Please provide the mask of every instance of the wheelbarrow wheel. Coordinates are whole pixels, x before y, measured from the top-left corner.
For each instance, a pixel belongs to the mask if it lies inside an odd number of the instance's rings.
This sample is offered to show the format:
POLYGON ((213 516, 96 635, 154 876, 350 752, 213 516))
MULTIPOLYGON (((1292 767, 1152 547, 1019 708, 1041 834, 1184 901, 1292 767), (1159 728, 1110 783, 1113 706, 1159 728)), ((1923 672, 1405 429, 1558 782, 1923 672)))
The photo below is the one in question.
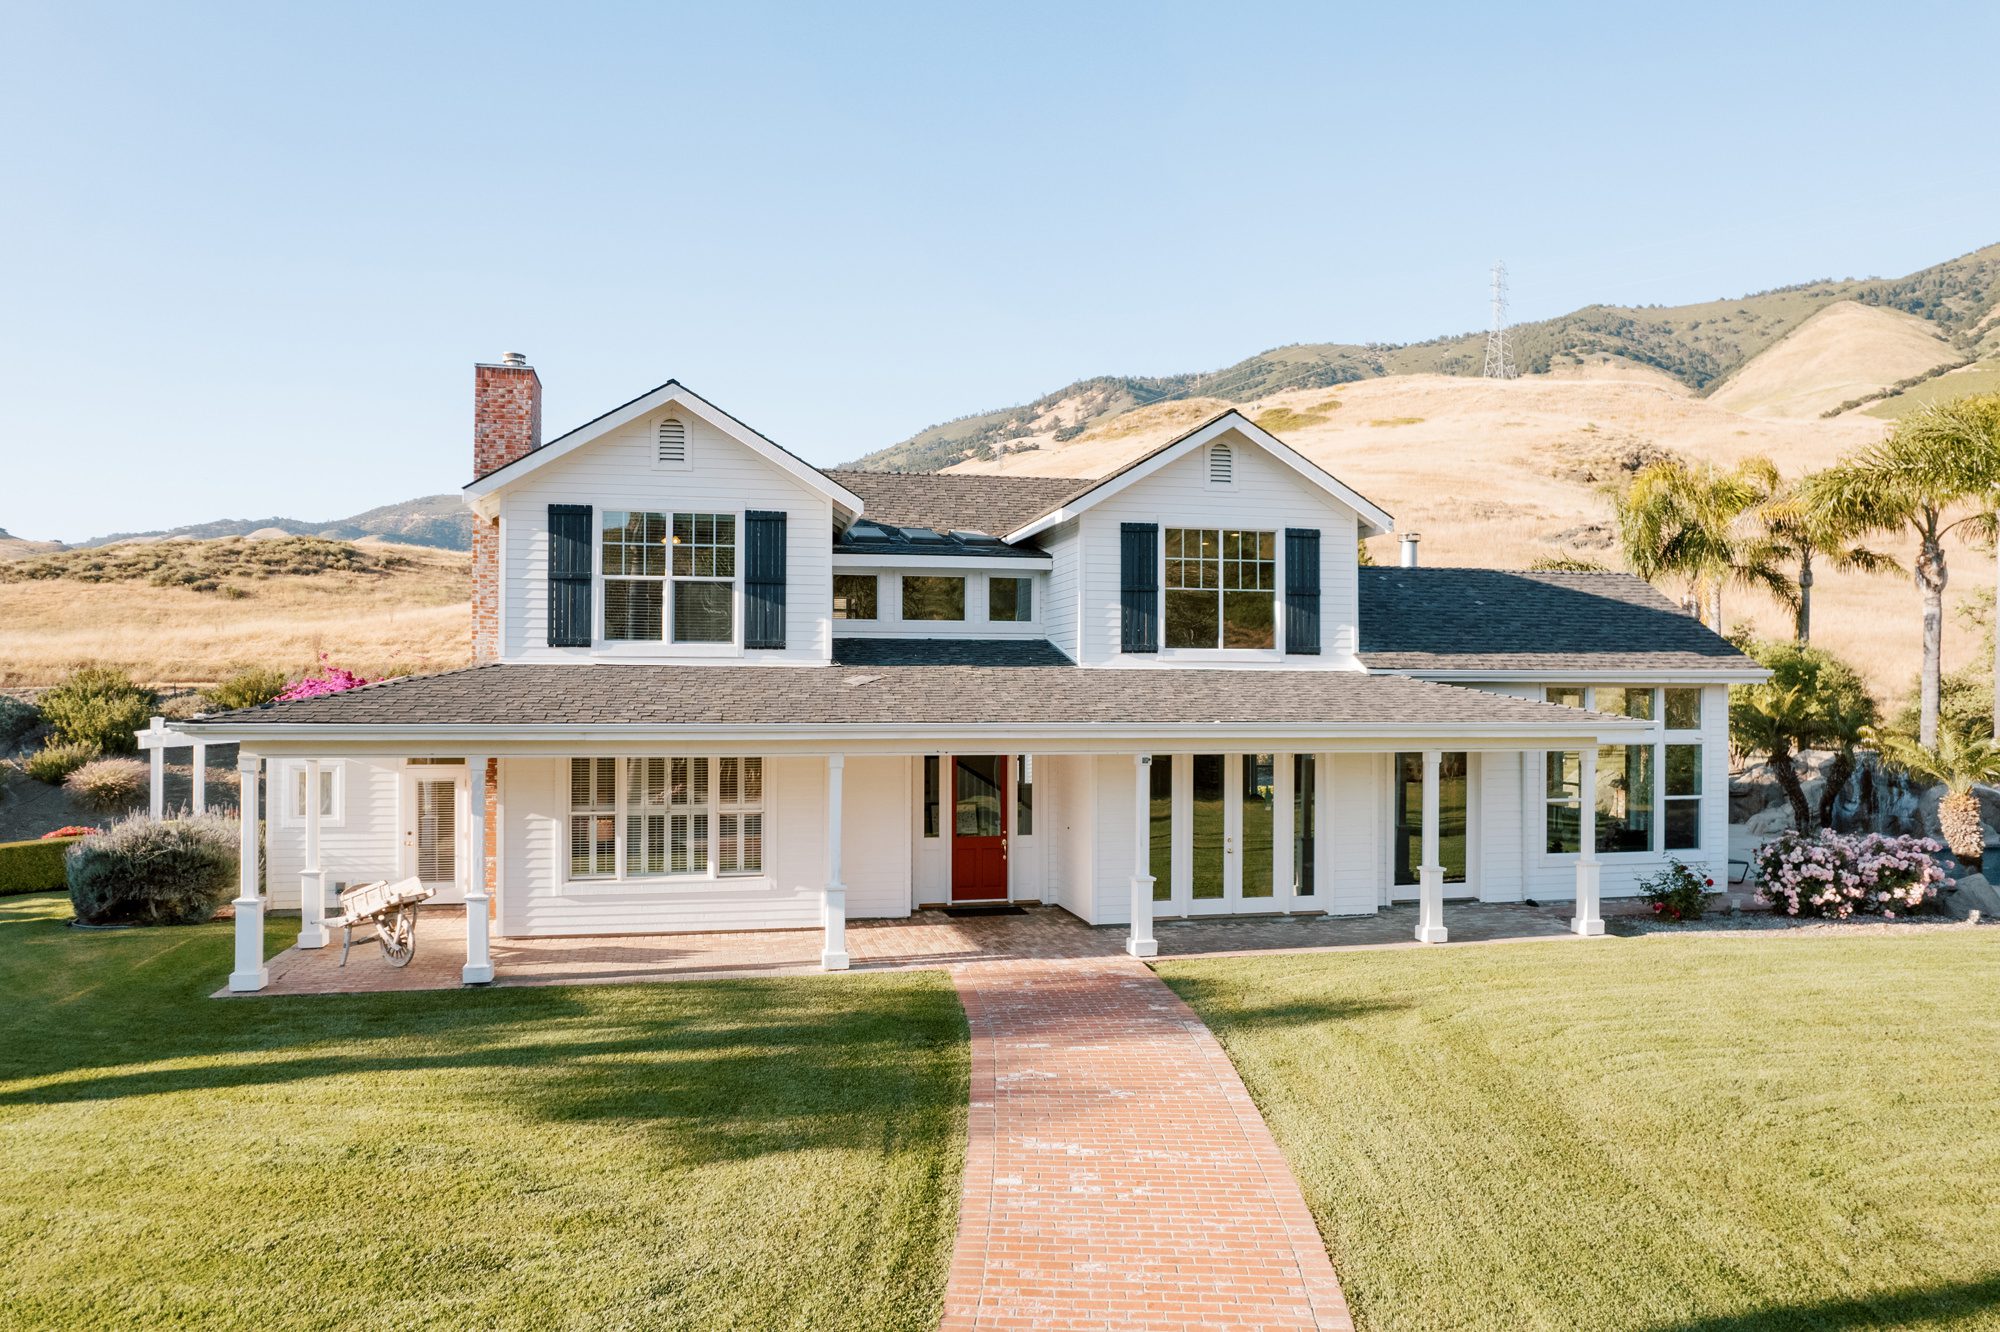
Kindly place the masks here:
POLYGON ((403 968, 412 960, 415 950, 415 913, 407 909, 398 909, 388 920, 378 921, 378 935, 385 960, 394 967, 403 968))

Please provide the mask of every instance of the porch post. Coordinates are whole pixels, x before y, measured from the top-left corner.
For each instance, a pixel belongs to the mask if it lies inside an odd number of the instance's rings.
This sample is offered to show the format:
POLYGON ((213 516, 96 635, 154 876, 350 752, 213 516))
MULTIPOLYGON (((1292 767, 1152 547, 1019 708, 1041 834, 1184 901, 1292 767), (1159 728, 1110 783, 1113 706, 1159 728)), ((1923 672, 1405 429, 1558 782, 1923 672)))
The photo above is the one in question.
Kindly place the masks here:
POLYGON ((850 961, 845 944, 845 887, 842 876, 842 842, 844 754, 830 754, 827 759, 828 877, 824 890, 822 915, 824 934, 821 968, 831 971, 847 969, 850 961))
POLYGON ((238 895, 234 902, 235 918, 235 968, 229 978, 229 990, 237 992, 258 991, 268 983, 268 972, 263 960, 263 903, 259 895, 258 757, 239 751, 240 813, 241 833, 238 895))
POLYGON ((165 725, 163 717, 154 715, 150 720, 148 731, 144 737, 149 747, 150 793, 149 812, 151 820, 158 821, 164 817, 164 768, 165 754, 163 733, 165 725))
POLYGON ((305 760, 305 838, 304 867, 301 874, 300 929, 296 945, 301 948, 318 948, 327 945, 329 937, 324 924, 324 873, 321 861, 321 810, 320 797, 321 761, 314 758, 305 760))
POLYGON ((1155 877, 1150 874, 1150 812, 1152 755, 1135 754, 1134 870, 1130 882, 1130 924, 1127 952, 1133 957, 1144 958, 1158 955, 1153 929, 1154 891, 1155 877))
POLYGON ((1445 943, 1448 937, 1443 918, 1443 892, 1444 870, 1440 862, 1439 841, 1440 794, 1439 787, 1441 752, 1436 750, 1423 750, 1422 755, 1422 809, 1421 864, 1419 868, 1420 913, 1416 936, 1418 941, 1426 943, 1445 943))
POLYGON ((486 861, 487 759, 480 754, 467 757, 469 809, 467 887, 464 895, 466 940, 462 982, 469 985, 491 983, 495 974, 490 951, 490 897, 487 884, 486 861))
POLYGON ((205 786, 206 744, 197 740, 192 746, 191 787, 191 809, 194 816, 202 816, 206 811, 205 786))
POLYGON ((1597 747, 1592 743, 1583 748, 1580 757, 1580 843, 1577 870, 1575 913, 1571 922, 1572 931, 1581 936, 1604 935, 1605 927, 1600 914, 1600 866, 1596 858, 1595 839, 1595 798, 1597 782, 1597 747))

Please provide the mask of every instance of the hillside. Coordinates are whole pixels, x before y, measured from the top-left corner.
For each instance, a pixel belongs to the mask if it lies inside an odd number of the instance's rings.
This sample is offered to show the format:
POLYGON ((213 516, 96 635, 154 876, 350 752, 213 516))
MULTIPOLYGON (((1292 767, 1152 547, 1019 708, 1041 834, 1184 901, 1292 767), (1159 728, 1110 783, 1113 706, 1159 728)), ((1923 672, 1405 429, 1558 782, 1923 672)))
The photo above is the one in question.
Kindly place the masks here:
POLYGON ((326 654, 333 662, 372 676, 399 670, 437 670, 464 664, 469 656, 469 560, 458 552, 308 538, 147 541, 39 555, 0 566, 0 686, 46 684, 85 660, 110 664, 151 682, 208 682, 249 664, 303 673, 326 654))
POLYGON ((374 508, 347 518, 318 522, 279 517, 218 520, 169 529, 116 533, 92 538, 68 546, 60 542, 21 542, 0 532, 0 561, 49 550, 88 549, 138 541, 173 539, 208 540, 229 537, 314 536, 347 542, 374 538, 394 543, 450 550, 470 550, 471 516, 458 494, 439 494, 374 508))
POLYGON ((1748 415, 1808 420, 1837 412, 1843 403, 1875 394, 1897 384, 1964 361, 1965 356, 1934 323, 1895 310, 1843 300, 1823 308, 1759 356, 1754 357, 1714 390, 1708 399, 1717 406, 1748 415))
MULTIPOLYGON (((1908 315, 1930 329, 1951 360, 2000 349, 2000 324, 1991 319, 2000 300, 1999 243, 1904 278, 1807 282, 1738 298, 1674 307, 1591 306, 1551 320, 1518 325, 1509 332, 1517 362, 1524 374, 1562 373, 1575 366, 1613 362, 1663 373, 1695 393, 1709 392, 1826 309, 1844 303, 1908 315)), ((1221 370, 1164 376, 1103 376, 1081 380, 1023 405, 981 413, 934 426, 847 465, 878 470, 933 471, 969 460, 992 460, 1068 442, 1109 418, 1164 402, 1209 399, 1239 403, 1261 401, 1288 390, 1311 390, 1398 375, 1478 376, 1483 362, 1484 333, 1466 333, 1408 345, 1303 344, 1274 349, 1221 370)), ((1873 380, 1870 390, 1896 384, 1904 374, 1873 380)), ((1830 400, 1835 405, 1859 395, 1848 393, 1830 400)))

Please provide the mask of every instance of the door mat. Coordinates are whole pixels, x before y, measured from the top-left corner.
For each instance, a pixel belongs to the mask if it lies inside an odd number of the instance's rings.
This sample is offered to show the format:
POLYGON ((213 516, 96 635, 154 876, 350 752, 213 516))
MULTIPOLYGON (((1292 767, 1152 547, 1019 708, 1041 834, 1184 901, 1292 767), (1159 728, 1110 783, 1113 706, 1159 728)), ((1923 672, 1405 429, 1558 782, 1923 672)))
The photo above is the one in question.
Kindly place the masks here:
POLYGON ((973 918, 991 916, 1027 915, 1025 908, 1012 905, 995 905, 993 906, 961 906, 945 908, 944 914, 952 918, 973 918))

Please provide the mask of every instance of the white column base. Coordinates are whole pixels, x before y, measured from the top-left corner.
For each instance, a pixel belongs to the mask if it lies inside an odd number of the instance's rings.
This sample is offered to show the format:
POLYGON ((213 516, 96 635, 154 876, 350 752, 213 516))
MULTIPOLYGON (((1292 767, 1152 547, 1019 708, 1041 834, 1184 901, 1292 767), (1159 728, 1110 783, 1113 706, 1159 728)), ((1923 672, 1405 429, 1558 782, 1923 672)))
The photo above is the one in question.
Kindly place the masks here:
POLYGON ((1419 922, 1415 932, 1416 941, 1428 944, 1442 944, 1448 941, 1448 932, 1443 919, 1443 894, 1444 872, 1442 866, 1428 865, 1419 868, 1419 922))
POLYGON ((850 957, 845 948, 845 885, 836 883, 828 885, 823 894, 823 920, 824 938, 821 960, 822 969, 830 972, 849 969, 850 957))
POLYGON ((324 872, 319 870, 308 870, 301 873, 301 924, 296 946, 305 949, 326 947, 330 941, 330 935, 324 923, 324 872))
POLYGON ((1594 861, 1579 861, 1577 867, 1577 884, 1575 914, 1571 921, 1572 933, 1589 938, 1605 935, 1605 926, 1600 914, 1600 865, 1594 861))
POLYGON ((264 908, 261 898, 235 899, 235 968, 229 977, 228 988, 233 992, 252 992, 262 990, 268 983, 268 970, 262 961, 264 908))
POLYGON ((1157 956, 1158 950, 1153 931, 1153 896, 1155 877, 1150 875, 1137 875, 1130 880, 1130 924, 1126 951, 1133 957, 1144 958, 1157 956))
POLYGON ((466 934, 466 961, 462 969, 462 981, 466 984, 486 984, 494 980, 495 972, 490 953, 489 895, 484 893, 469 893, 466 897, 465 906, 467 927, 466 934))
POLYGON ((495 977, 495 970, 492 964, 476 965, 469 963, 462 968, 462 983, 469 985, 482 985, 491 983, 495 977))
POLYGON ((823 951, 821 955, 821 966, 824 971, 843 971, 850 968, 850 956, 845 952, 823 951))

